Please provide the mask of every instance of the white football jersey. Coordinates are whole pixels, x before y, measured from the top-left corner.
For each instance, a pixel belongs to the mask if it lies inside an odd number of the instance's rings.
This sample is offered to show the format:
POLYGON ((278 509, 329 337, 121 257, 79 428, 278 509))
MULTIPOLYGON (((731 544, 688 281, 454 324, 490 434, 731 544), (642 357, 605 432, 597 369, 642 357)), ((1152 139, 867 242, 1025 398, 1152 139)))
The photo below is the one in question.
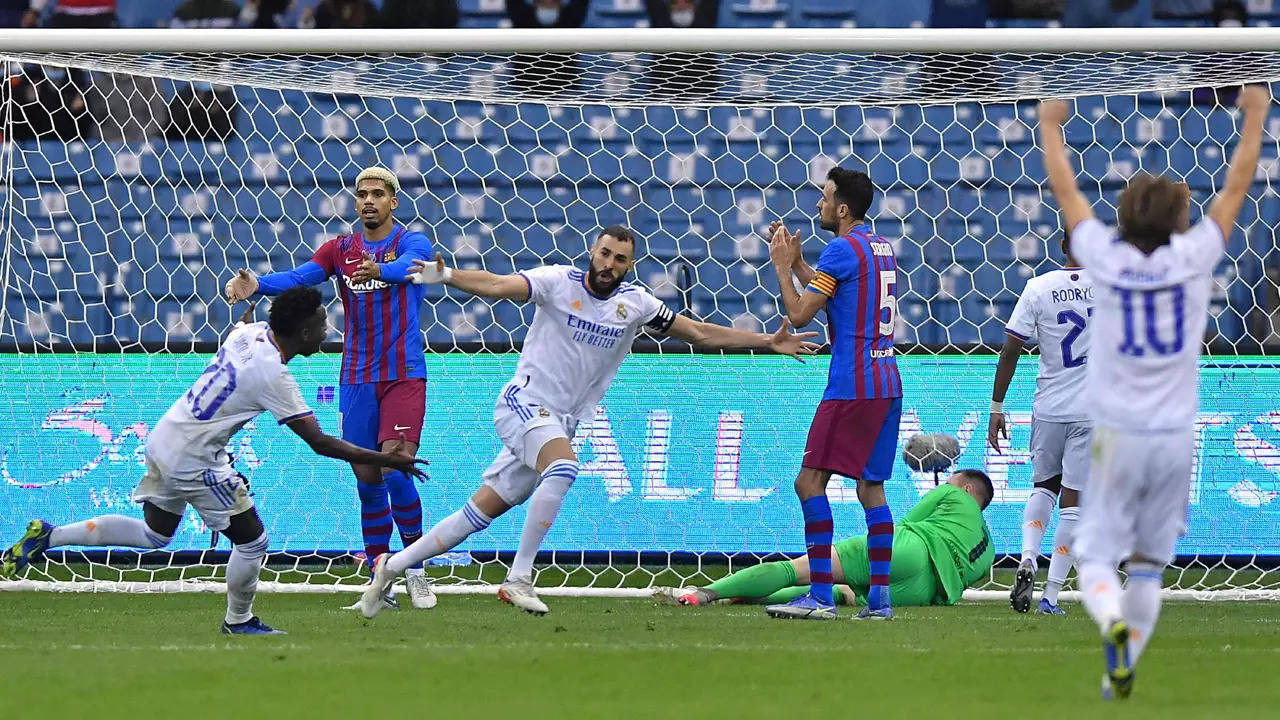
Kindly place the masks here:
POLYGON ((530 300, 537 305, 531 326, 526 336, 514 378, 507 386, 517 385, 525 396, 558 414, 572 415, 580 421, 594 417, 596 407, 610 385, 641 327, 647 327, 658 333, 665 333, 674 321, 675 313, 644 288, 624 282, 607 298, 598 297, 586 287, 585 272, 570 266, 556 265, 519 272, 529 284, 530 300))
POLYGON ((228 465, 227 443, 246 423, 265 411, 270 411, 281 425, 313 413, 303 399, 298 385, 285 364, 266 322, 238 324, 222 344, 215 358, 184 396, 173 404, 148 435, 145 454, 166 476, 180 479, 197 476, 206 470, 228 465))
POLYGON ((1085 393, 1086 365, 1090 339, 1090 322, 1093 311, 1093 289, 1086 271, 1079 268, 1066 268, 1049 272, 1029 280, 1014 309, 1006 328, 1007 332, 1021 339, 1038 343, 1040 358, 1033 412, 1037 419, 1052 422, 1080 422, 1088 420, 1089 416, 1085 393))
POLYGON ((1206 216, 1185 233, 1172 235, 1170 243, 1147 255, 1118 237, 1117 231, 1092 218, 1078 224, 1072 234, 1072 254, 1088 267, 1095 286, 1096 303, 1088 365, 1088 396, 1094 419, 1117 430, 1181 430, 1193 424, 1198 406, 1199 355, 1206 328, 1212 281, 1212 271, 1225 252, 1224 236, 1215 221, 1206 216))

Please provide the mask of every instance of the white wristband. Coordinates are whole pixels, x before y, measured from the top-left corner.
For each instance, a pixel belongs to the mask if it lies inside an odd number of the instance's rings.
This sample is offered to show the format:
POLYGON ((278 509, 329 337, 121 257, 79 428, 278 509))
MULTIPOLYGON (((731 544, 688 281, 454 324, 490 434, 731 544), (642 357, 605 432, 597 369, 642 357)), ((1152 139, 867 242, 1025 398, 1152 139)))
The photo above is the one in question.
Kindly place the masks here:
POLYGON ((990 405, 990 414, 1003 414, 1003 402, 998 402, 993 400, 990 405))
POLYGON ((442 276, 441 282, 447 284, 450 280, 452 276, 452 268, 446 266, 443 271, 442 276))

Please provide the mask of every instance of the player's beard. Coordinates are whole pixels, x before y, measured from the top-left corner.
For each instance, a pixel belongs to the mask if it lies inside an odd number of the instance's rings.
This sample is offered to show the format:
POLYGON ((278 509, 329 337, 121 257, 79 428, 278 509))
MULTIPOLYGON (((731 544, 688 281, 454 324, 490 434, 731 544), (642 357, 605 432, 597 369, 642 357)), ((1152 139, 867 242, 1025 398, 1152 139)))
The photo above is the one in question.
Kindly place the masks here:
POLYGON ((819 217, 819 224, 821 229, 829 232, 838 233, 839 229, 839 222, 838 218, 829 220, 821 216, 819 217))
POLYGON ((366 230, 373 230, 383 225, 389 217, 389 213, 385 215, 380 215, 376 213, 371 216, 366 216, 362 214, 361 220, 366 230))
POLYGON ((596 269, 594 265, 590 265, 588 275, 588 284, 593 292, 599 296, 606 297, 613 293, 623 280, 623 276, 613 275, 611 270, 612 279, 606 281, 601 278, 601 272, 596 269))

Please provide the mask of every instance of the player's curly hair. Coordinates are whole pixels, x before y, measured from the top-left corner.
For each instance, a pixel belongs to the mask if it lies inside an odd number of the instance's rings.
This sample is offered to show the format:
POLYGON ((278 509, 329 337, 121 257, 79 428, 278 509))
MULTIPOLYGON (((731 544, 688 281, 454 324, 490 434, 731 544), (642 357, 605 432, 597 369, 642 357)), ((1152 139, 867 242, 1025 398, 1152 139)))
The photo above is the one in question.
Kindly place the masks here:
POLYGON ((322 305, 322 297, 320 292, 310 287, 295 287, 281 293, 273 302, 269 311, 269 327, 278 335, 292 337, 298 334, 306 322, 313 317, 322 305))
POLYGON ((988 475, 980 470, 976 469, 963 469, 956 472, 957 474, 976 482, 982 486, 985 500, 982 504, 982 509, 985 509, 992 502, 994 495, 994 487, 992 482, 988 475))
POLYGON ((847 204, 852 219, 861 220, 866 218, 874 196, 874 187, 868 175, 862 172, 843 168, 837 166, 830 169, 826 179, 835 183, 834 200, 839 204, 847 204))

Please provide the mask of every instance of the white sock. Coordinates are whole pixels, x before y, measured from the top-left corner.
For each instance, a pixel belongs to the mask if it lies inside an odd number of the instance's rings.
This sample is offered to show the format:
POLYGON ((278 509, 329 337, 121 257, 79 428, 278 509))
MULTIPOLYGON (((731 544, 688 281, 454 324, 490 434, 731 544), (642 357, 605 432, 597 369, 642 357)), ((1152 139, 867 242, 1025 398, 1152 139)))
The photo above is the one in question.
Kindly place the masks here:
POLYGON ((228 624, 237 624, 246 622, 253 617, 253 602, 261 568, 268 546, 268 536, 265 532, 252 542, 233 546, 226 570, 227 590, 227 610, 225 619, 228 624))
POLYGON ((1119 577, 1114 567, 1109 564, 1086 560, 1081 563, 1078 569, 1078 578, 1085 608, 1104 634, 1114 621, 1122 618, 1120 603, 1121 589, 1119 577))
POLYGON ((50 538, 50 547, 72 545, 101 547, 110 546, 131 547, 153 549, 165 547, 173 538, 161 535, 151 530, 143 520, 119 515, 105 515, 93 519, 56 527, 52 532, 50 538))
POLYGON ((1048 569, 1047 581, 1043 598, 1052 604, 1057 605, 1059 592, 1065 583, 1072 564, 1071 547, 1074 541, 1075 530, 1079 515, 1079 507, 1062 508, 1059 513, 1058 522, 1053 541, 1053 552, 1048 569))
POLYGON ((1123 617, 1130 628, 1129 655, 1129 664, 1135 664, 1145 648, 1155 628, 1161 606, 1162 567, 1149 563, 1130 562, 1127 568, 1127 580, 1122 594, 1121 605, 1123 617))
POLYGON ((483 530, 493 521, 469 500, 464 507, 436 523, 427 533, 400 552, 393 554, 387 562, 387 568, 396 575, 405 572, 410 567, 448 551, 455 547, 473 533, 483 530))
POLYGON ((579 464, 575 461, 561 459, 551 463, 542 474, 540 484, 530 500, 518 551, 507 575, 507 581, 520 579, 531 581, 534 560, 543 540, 560 511, 564 498, 578 474, 579 464))
POLYGON ((1031 562, 1033 569, 1038 569, 1038 561, 1044 536, 1048 522, 1057 498, 1054 493, 1044 488, 1036 487, 1032 492, 1026 504, 1023 517, 1021 562, 1031 562))

